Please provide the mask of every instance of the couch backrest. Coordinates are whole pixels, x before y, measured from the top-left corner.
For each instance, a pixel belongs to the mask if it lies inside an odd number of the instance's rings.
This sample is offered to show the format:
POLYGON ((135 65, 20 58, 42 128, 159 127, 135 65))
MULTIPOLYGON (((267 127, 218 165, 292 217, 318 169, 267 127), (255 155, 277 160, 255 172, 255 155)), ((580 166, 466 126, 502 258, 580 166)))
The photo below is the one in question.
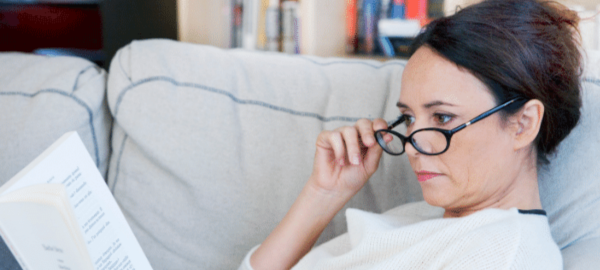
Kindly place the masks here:
POLYGON ((562 250, 566 269, 597 269, 600 264, 600 219, 600 126, 598 120, 600 116, 600 51, 590 51, 585 56, 587 62, 584 66, 584 73, 582 77, 582 95, 583 99, 582 114, 578 124, 564 141, 559 145, 556 153, 550 159, 550 166, 539 170, 538 179, 542 204, 548 215, 553 237, 562 250))
MULTIPOLYGON (((108 161, 110 153, 109 141, 112 121, 105 98, 106 80, 106 72, 87 60, 73 57, 49 57, 20 53, 0 53, 0 185, 4 184, 31 162, 55 141, 68 131, 77 131, 84 144, 104 177, 108 169, 108 161)), ((2 239, 0 237, 0 269, 21 269, 2 239)))
POLYGON ((84 59, 72 57, 51 57, 20 53, 0 53, 0 185, 5 183, 66 132, 76 130, 102 174, 106 175, 110 150, 109 143, 112 121, 105 98, 105 94, 107 74, 103 69, 84 59))
MULTIPOLYGON (((395 103, 399 97, 401 73, 406 62, 397 60, 385 62, 312 57, 222 49, 163 40, 149 40, 130 44, 119 51, 111 63, 108 91, 109 106, 115 119, 112 141, 113 147, 108 182, 154 268, 184 268, 229 269, 236 268, 248 250, 261 242, 276 225, 292 204, 311 172, 315 140, 320 131, 350 124, 362 117, 391 119, 399 115, 395 103)), ((597 238, 600 231, 600 183, 596 158, 600 149, 597 136, 600 127, 594 122, 599 112, 600 72, 591 70, 584 77, 584 108, 581 123, 561 146, 549 169, 540 173, 542 203, 549 214, 553 235, 562 249, 582 241, 597 238)), ((380 169, 348 206, 377 212, 381 212, 403 203, 422 199, 420 188, 405 156, 395 157, 384 155, 380 169)), ((342 210, 319 238, 321 242, 346 231, 342 210)))
MULTIPOLYGON (((401 75, 405 62, 393 61, 382 63, 375 61, 333 59, 221 49, 162 40, 134 42, 119 51, 111 63, 108 92, 109 105, 116 120, 113 135, 113 154, 108 182, 155 269, 174 268, 235 269, 249 249, 263 240, 289 209, 311 173, 317 135, 323 130, 353 124, 357 119, 382 117, 391 120, 399 114, 395 105, 399 95, 401 75)), ((347 205, 380 213, 402 203, 422 199, 419 186, 405 157, 385 156, 380 170, 363 190, 347 205)), ((320 242, 346 231, 343 210, 327 228, 320 242)))

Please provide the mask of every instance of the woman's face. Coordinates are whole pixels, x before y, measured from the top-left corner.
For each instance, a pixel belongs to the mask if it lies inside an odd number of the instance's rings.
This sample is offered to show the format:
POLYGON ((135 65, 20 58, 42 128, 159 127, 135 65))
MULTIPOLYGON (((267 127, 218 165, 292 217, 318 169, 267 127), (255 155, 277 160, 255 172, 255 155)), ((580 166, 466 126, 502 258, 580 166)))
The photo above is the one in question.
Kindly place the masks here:
MULTIPOLYGON (((406 153, 422 187, 424 198, 429 204, 442 207, 447 210, 480 209, 492 206, 510 192, 519 167, 518 160, 515 156, 509 129, 503 126, 500 114, 496 113, 454 134, 451 140, 449 149, 443 154, 435 156, 424 155, 415 150, 410 144, 406 144, 406 153)), ((486 86, 468 71, 445 59, 427 47, 420 47, 410 59, 403 74, 401 94, 398 104, 401 113, 407 115, 407 135, 418 129, 433 127, 450 130, 468 121, 482 113, 496 106, 493 96, 486 86)))

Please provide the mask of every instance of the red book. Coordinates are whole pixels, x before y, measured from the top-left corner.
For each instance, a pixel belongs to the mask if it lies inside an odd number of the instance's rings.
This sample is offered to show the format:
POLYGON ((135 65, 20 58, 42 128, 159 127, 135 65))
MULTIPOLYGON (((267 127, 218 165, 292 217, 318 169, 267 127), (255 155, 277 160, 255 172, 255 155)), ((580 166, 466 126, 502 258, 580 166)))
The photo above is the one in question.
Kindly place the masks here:
POLYGON ((416 19, 420 20, 423 24, 427 19, 427 0, 405 0, 406 11, 406 15, 405 18, 408 19, 416 19))
POLYGON ((352 54, 356 52, 357 46, 357 0, 346 0, 346 30, 347 36, 346 34, 347 39, 346 44, 346 52, 352 54))

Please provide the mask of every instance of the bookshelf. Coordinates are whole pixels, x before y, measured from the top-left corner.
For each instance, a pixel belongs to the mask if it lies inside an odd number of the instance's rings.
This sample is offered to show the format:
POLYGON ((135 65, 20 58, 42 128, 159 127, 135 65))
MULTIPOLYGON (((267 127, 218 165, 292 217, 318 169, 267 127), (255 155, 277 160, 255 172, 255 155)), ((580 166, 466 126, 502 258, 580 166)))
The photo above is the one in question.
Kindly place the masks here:
MULTIPOLYGON (((299 2, 299 10, 304 16, 300 34, 302 38, 301 43, 304 54, 323 56, 345 56, 345 10, 346 0, 304 0, 299 2)), ((228 48, 232 47, 230 35, 230 30, 232 26, 232 18, 231 0, 177 0, 179 30, 178 35, 180 41, 211 45, 223 48, 228 48)))
MULTIPOLYGON (((381 61, 389 59, 382 55, 356 55, 347 53, 347 34, 346 15, 347 3, 355 0, 298 0, 298 11, 301 22, 299 33, 299 40, 300 53, 326 57, 344 57, 379 60, 381 61)), ((275 0, 177 0, 178 32, 178 37, 180 41, 211 45, 223 48, 229 48, 236 47, 232 40, 232 29, 234 22, 234 10, 231 6, 237 1, 246 5, 250 1, 259 2, 255 8, 260 8, 260 3, 267 5, 271 1, 281 1, 275 0)), ((441 1, 428 0, 429 3, 437 3, 443 5, 442 13, 446 15, 454 14, 458 6, 464 7, 482 0, 445 0, 441 1)), ((599 0, 558 0, 560 2, 569 6, 579 5, 588 10, 596 10, 599 0)), ((378 0, 379 3, 390 2, 395 0, 378 0)), ((595 26, 600 36, 600 25, 595 26)), ((600 41, 594 41, 595 46, 600 45, 600 41)), ((370 0, 357 0, 359 2, 370 0)))
MULTIPOLYGON (((362 58, 385 60, 385 55, 356 55, 347 53, 347 23, 346 19, 348 0, 298 0, 298 11, 300 15, 301 24, 299 32, 301 53, 310 55, 323 56, 362 58)), ((232 5, 237 0, 177 0, 178 18, 178 36, 180 41, 212 45, 223 48, 237 47, 231 41, 231 31, 234 15, 232 5)), ((394 0, 379 0, 380 4, 384 2, 390 3, 394 0)), ((370 0, 354 0, 359 6, 361 2, 370 0)), ((269 0, 255 0, 255 2, 269 2, 269 0)), ((246 5, 247 0, 238 0, 246 5)), ((444 2, 440 0, 434 1, 429 0, 429 2, 444 2)))

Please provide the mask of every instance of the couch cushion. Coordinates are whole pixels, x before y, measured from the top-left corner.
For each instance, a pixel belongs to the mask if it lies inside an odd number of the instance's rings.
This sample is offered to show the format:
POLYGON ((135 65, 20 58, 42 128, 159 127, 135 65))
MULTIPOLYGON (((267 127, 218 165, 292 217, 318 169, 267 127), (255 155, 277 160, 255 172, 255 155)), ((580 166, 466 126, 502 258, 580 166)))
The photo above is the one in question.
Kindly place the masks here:
POLYGON ((22 169, 56 140, 65 133, 74 130, 78 132, 93 159, 103 175, 106 175, 110 149, 109 142, 111 123, 111 118, 105 98, 106 72, 87 60, 71 57, 50 57, 19 53, 0 53, 0 185, 6 182, 22 169))
MULTIPOLYGON (((264 240, 290 207, 311 172, 315 140, 321 130, 351 124, 360 117, 393 119, 398 113, 395 103, 398 99, 403 61, 379 62, 227 50, 162 40, 151 40, 133 43, 119 51, 111 64, 108 93, 111 110, 116 119, 113 136, 113 154, 108 178, 109 184, 154 268, 194 268, 227 269, 236 268, 250 248, 264 240)), ((600 150, 596 117, 600 112, 600 56, 591 52, 583 82, 584 105, 580 124, 560 146, 549 167, 541 170, 539 176, 542 203, 548 213, 553 236, 563 251, 566 269, 579 269, 597 258, 600 213, 600 173, 596 158, 600 150)), ((402 203, 422 199, 421 191, 405 156, 395 157, 384 155, 380 169, 348 206, 380 213, 402 203)), ((342 210, 327 228, 319 242, 346 231, 342 210)))
POLYGON ((553 237, 563 252, 566 269, 596 269, 600 263, 598 252, 600 248, 600 127, 598 121, 600 114, 600 51, 591 51, 587 53, 587 62, 584 66, 582 85, 583 106, 580 121, 566 139, 558 146, 557 153, 550 158, 550 165, 539 170, 539 181, 542 204, 548 215, 553 237), (581 242, 586 248, 576 247, 581 242))
MULTIPOLYGON (((162 40, 151 40, 132 43, 118 52, 111 63, 108 93, 109 104, 116 121, 113 136, 113 154, 108 178, 109 184, 154 268, 159 269, 236 269, 248 250, 264 240, 289 209, 311 173, 316 139, 320 131, 354 123, 357 119, 382 117, 391 120, 399 115, 395 104, 399 96, 401 74, 405 61, 378 62, 374 61, 334 59, 221 49, 162 40)), ((385 155, 379 170, 348 206, 380 212, 406 202, 422 199, 420 188, 405 156, 395 157, 385 155)), ((347 231, 342 210, 322 235, 320 242, 347 231)))

